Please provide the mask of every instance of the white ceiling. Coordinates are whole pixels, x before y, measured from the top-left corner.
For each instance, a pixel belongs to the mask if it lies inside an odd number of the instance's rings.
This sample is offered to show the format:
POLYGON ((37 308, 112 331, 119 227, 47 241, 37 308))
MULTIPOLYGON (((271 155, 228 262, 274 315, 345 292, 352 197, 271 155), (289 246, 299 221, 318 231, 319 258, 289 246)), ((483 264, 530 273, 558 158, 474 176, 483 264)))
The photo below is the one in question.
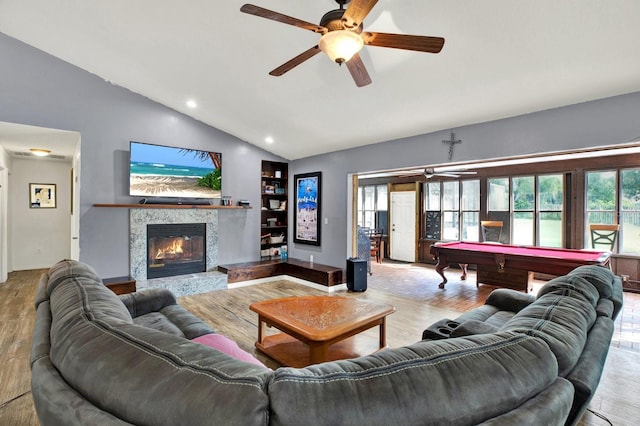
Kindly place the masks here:
POLYGON ((80 134, 76 132, 45 128, 4 122, 0 122, 0 146, 4 147, 12 156, 26 158, 36 158, 30 151, 30 149, 43 149, 51 151, 51 155, 45 159, 71 161, 77 146, 80 140, 80 134))
MULTIPOLYGON (((440 55, 366 46, 360 53, 374 83, 361 89, 355 86, 346 68, 333 63, 322 53, 280 77, 269 77, 268 72, 316 44, 318 34, 239 12, 244 0, 192 0, 184 2, 167 0, 0 0, 0 31, 65 60, 95 74, 290 160, 357 146, 437 131, 627 93, 640 91, 640 0, 483 0, 380 0, 363 24, 367 30, 445 37, 446 42, 440 55), (184 103, 193 98, 200 106, 190 110, 184 103), (263 142, 268 135, 276 139, 272 145, 263 142)), ((257 5, 316 24, 325 12, 338 7, 334 0, 250 0, 257 5)))

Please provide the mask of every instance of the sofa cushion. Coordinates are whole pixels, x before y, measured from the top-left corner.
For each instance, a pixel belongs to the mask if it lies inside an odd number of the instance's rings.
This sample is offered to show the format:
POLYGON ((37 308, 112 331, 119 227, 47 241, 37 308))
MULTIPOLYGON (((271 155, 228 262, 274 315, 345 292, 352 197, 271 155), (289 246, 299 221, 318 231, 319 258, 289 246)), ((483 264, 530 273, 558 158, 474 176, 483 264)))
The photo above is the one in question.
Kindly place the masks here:
POLYGON ((268 416, 268 397, 266 393, 266 377, 270 371, 252 364, 239 361, 224 354, 180 337, 133 324, 112 325, 86 319, 77 323, 66 340, 52 340, 52 360, 64 378, 75 390, 104 411, 117 414, 120 419, 129 423, 161 426, 210 424, 223 421, 228 424, 266 425, 268 416))
POLYGON ((462 323, 453 329, 449 337, 453 338, 458 337, 466 336, 476 334, 480 334, 493 333, 499 331, 499 327, 497 327, 490 325, 486 322, 474 320, 467 320, 462 323))
POLYGON ((493 305, 485 304, 464 313, 455 319, 456 322, 463 323, 469 321, 474 321, 483 322, 490 326, 500 328, 515 315, 515 312, 502 310, 493 305))
POLYGON ((579 358, 584 348, 588 333, 595 321, 596 315, 594 307, 577 293, 572 293, 575 297, 552 293, 548 293, 538 298, 535 302, 518 313, 502 327, 500 331, 515 331, 540 338, 548 344, 557 359, 560 376, 564 376, 572 370, 579 358))
POLYGON ((579 418, 594 395, 602 374, 614 330, 614 323, 610 318, 599 316, 588 336, 587 343, 579 361, 576 366, 566 377, 572 384, 575 390, 574 402, 570 418, 579 418))
POLYGON ((49 269, 48 274, 47 292, 49 296, 62 281, 68 278, 77 277, 82 277, 101 283, 103 283, 93 268, 86 264, 73 260, 62 260, 49 269))
POLYGON ((97 282, 93 279, 81 276, 71 276, 64 279, 57 280, 56 285, 50 295, 50 303, 53 319, 54 317, 53 328, 54 333, 60 327, 69 327, 73 321, 77 321, 80 316, 104 321, 114 324, 123 322, 128 323, 133 322, 129 312, 116 295, 102 284, 102 282, 97 282))
POLYGON ((265 368, 267 368, 264 364, 257 359, 251 354, 241 349, 236 342, 220 334, 212 333, 194 338, 191 341, 202 344, 217 350, 239 360, 255 364, 265 368))
POLYGON ((554 278, 543 285, 539 290, 537 294, 538 298, 546 294, 552 293, 565 296, 577 298, 581 298, 587 301, 591 306, 595 307, 600 297, 598 290, 587 280, 577 275, 567 275, 554 278))
POLYGON ((476 424, 514 409, 546 389, 557 380, 557 364, 547 345, 541 340, 514 333, 498 333, 469 336, 461 338, 419 342, 407 347, 384 350, 365 357, 318 364, 301 369, 281 368, 274 371, 268 387, 271 404, 270 424, 275 425, 295 425, 312 423, 316 425, 407 425, 430 424, 465 425, 476 424), (395 413, 402 412, 402 419, 390 415, 390 405, 395 413))
POLYGON ((513 289, 503 288, 499 288, 492 291, 486 299, 485 304, 488 305, 494 306, 502 311, 518 312, 525 307, 535 301, 535 296, 532 294, 524 293, 513 289))
POLYGON ((615 314, 615 307, 614 302, 609 299, 600 299, 596 307, 596 312, 598 316, 604 316, 613 319, 615 314))
POLYGON ((613 293, 613 283, 615 279, 615 274, 609 269, 605 267, 593 265, 585 265, 577 268, 568 273, 569 276, 579 276, 590 282, 598 291, 602 298, 611 298, 613 293))
POLYGON ((152 312, 133 318, 133 322, 134 324, 150 328, 178 336, 185 337, 184 333, 173 323, 167 319, 167 317, 160 312, 152 312))

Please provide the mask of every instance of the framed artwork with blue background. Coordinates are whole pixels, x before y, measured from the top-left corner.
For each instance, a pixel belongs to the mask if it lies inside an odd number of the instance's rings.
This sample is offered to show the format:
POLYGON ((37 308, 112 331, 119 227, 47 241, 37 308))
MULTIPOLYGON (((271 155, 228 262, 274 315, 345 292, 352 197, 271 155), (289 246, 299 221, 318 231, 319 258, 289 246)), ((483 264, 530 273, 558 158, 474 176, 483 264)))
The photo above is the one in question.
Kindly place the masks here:
POLYGON ((294 234, 294 242, 319 246, 321 245, 321 182, 322 176, 321 172, 315 172, 311 173, 299 174, 294 176, 295 188, 295 211, 294 234))

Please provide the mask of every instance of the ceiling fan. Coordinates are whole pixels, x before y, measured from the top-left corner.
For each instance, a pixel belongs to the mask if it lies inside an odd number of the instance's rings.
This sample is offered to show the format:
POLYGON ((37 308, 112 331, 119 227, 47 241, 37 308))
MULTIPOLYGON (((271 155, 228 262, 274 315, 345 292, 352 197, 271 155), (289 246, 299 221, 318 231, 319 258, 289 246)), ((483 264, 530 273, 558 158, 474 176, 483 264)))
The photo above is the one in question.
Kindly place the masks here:
POLYGON ((436 172, 434 168, 425 168, 423 173, 427 180, 435 176, 446 177, 457 178, 463 175, 474 175, 478 172, 472 171, 447 171, 445 170, 436 172))
POLYGON ((280 76, 322 51, 338 64, 346 63, 348 69, 357 86, 361 87, 371 83, 371 79, 358 52, 365 45, 409 50, 432 53, 439 53, 444 45, 444 38, 423 36, 363 31, 363 20, 370 12, 378 0, 335 0, 341 8, 327 12, 317 25, 251 4, 244 4, 240 10, 245 13, 287 24, 321 34, 318 44, 305 51, 268 73, 273 76, 280 76), (348 7, 343 9, 347 3, 348 7))

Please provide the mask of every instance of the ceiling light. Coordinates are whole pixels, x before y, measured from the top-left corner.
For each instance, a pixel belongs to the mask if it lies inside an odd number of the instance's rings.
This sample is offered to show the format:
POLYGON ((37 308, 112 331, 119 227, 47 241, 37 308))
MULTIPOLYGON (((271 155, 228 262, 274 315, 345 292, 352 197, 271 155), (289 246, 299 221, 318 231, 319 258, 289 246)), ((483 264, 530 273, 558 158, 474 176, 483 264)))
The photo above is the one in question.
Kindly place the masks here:
POLYGON ((47 156, 49 155, 51 151, 49 150, 36 148, 32 148, 29 150, 33 153, 31 154, 42 157, 47 156))
POLYGON ((188 100, 186 103, 186 105, 190 108, 195 108, 197 107, 197 103, 193 100, 188 100))
POLYGON ((273 137, 269 136, 265 138, 265 142, 268 144, 270 144, 274 143, 274 141, 273 137))
POLYGON ((328 55, 331 60, 340 64, 348 61, 357 53, 361 50, 364 44, 361 36, 353 31, 347 30, 334 30, 323 35, 320 39, 318 45, 321 50, 328 55))

